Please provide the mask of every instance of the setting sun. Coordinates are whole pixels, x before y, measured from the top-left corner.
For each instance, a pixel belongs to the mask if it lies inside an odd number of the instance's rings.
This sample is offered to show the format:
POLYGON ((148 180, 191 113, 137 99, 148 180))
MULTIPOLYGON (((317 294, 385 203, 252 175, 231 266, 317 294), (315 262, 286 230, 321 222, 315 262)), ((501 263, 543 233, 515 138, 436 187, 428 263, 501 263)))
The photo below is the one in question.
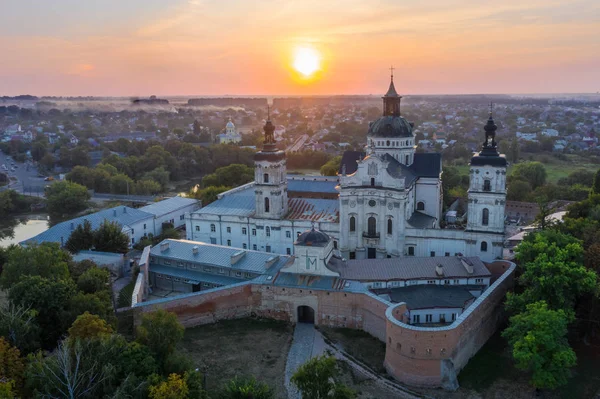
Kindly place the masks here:
POLYGON ((310 76, 320 68, 320 55, 315 49, 308 47, 298 47, 294 53, 294 58, 293 65, 294 69, 306 77, 310 76))

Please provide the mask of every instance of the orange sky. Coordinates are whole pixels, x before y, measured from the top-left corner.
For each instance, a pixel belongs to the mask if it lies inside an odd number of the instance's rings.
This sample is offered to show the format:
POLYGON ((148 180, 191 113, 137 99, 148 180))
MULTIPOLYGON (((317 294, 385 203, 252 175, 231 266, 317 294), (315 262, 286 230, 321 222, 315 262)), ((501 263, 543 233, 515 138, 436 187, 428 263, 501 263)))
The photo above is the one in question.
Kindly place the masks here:
POLYGON ((411 0, 329 1, 222 0, 218 1, 106 0, 96 2, 75 0, 21 0, 8 2, 0 16, 0 95, 32 94, 39 95, 104 95, 118 96, 181 95, 381 94, 387 88, 389 64, 395 65, 396 87, 402 94, 518 93, 597 92, 600 88, 600 2, 592 0, 557 1, 546 0, 490 2, 457 0, 415 1, 411 0), (300 45, 315 47, 322 55, 322 68, 313 79, 301 80, 291 66, 293 50, 300 45))

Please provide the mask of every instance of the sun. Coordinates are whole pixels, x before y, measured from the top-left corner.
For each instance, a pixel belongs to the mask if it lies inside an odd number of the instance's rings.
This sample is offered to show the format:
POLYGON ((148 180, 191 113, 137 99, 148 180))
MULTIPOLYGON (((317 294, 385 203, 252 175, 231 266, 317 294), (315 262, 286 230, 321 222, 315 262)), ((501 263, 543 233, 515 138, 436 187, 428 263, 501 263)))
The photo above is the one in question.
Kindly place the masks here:
POLYGON ((293 68, 298 72, 306 77, 310 76, 320 69, 320 64, 321 58, 319 53, 314 48, 302 46, 295 49, 294 53, 293 68))

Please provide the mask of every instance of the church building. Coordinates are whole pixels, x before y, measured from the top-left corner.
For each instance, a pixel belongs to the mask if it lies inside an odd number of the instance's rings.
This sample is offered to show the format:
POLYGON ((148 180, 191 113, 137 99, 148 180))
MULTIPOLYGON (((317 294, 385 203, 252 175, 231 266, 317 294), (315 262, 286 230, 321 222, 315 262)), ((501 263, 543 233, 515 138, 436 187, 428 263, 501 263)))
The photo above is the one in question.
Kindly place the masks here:
POLYGON ((502 258, 506 193, 506 158, 498 153, 495 138, 496 127, 491 112, 485 128, 485 139, 480 152, 474 154, 470 163, 470 178, 466 229, 446 228, 442 225, 442 161, 440 153, 417 153, 412 124, 401 115, 401 97, 396 91, 392 75, 388 91, 383 98, 383 115, 369 124, 365 152, 346 151, 337 177, 291 176, 287 174, 285 152, 275 148, 274 128, 269 116, 264 127, 265 137, 263 149, 255 155, 255 181, 220 194, 216 201, 188 215, 186 219, 187 240, 295 256, 294 243, 301 234, 314 227, 332 238, 332 250, 343 259, 395 258, 409 256, 424 257, 457 256, 478 257, 486 262, 502 258))
POLYGON ((217 136, 219 144, 236 144, 242 141, 241 135, 237 132, 234 124, 230 117, 225 129, 225 133, 222 133, 217 136))

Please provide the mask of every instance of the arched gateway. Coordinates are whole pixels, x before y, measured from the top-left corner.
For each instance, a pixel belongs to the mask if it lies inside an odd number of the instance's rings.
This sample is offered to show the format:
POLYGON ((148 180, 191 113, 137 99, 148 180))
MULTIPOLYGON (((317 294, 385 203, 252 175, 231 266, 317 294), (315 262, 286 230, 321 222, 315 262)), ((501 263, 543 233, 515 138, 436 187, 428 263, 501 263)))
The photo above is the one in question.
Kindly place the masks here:
POLYGON ((309 323, 314 324, 314 313, 315 313, 313 308, 309 306, 299 306, 297 309, 297 321, 300 323, 309 323))

